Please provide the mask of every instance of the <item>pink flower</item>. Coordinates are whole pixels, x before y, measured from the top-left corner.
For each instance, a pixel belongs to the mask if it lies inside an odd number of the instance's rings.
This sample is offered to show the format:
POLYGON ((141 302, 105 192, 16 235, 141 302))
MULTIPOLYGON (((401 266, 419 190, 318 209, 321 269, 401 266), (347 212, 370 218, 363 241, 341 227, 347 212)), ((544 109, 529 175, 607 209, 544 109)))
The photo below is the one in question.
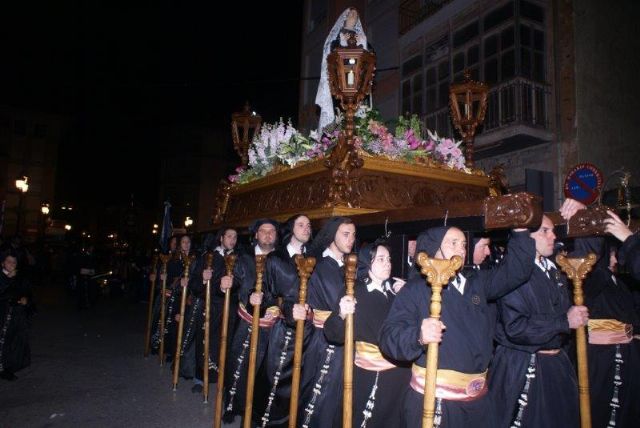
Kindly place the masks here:
POLYGON ((416 136, 413 130, 414 129, 408 129, 405 133, 404 137, 407 142, 408 145, 411 150, 415 150, 419 148, 422 144, 422 140, 416 136))

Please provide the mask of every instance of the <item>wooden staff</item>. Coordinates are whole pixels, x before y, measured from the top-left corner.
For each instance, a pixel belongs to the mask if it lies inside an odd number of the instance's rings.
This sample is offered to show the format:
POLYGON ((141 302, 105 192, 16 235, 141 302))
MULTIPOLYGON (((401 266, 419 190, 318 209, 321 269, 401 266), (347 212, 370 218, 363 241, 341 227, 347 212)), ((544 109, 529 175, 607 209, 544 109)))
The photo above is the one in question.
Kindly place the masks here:
MULTIPOLYGON (((186 304, 188 289, 187 287, 181 287, 180 282, 179 285, 182 289, 181 303, 180 308, 180 316, 178 325, 176 347, 174 359, 173 376, 173 391, 176 391, 179 377, 181 355, 182 349, 182 343, 184 323, 186 304)), ((188 254, 183 254, 184 269, 183 273, 183 277, 188 283, 190 266, 192 259, 188 254)))
MULTIPOLYGON (((587 346, 586 335, 586 325, 576 329, 576 341, 578 372, 579 397, 580 403, 581 428, 592 428, 591 420, 590 397, 588 371, 587 346)), ((586 276, 591 270, 596 261, 596 256, 590 252, 586 257, 578 258, 568 258, 563 254, 557 254, 556 261, 562 270, 573 283, 574 287, 574 304, 578 306, 583 305, 584 301, 582 287, 582 283, 586 276)))
POLYGON ((151 270, 154 279, 150 282, 149 301, 147 326, 145 338, 144 358, 148 357, 150 350, 150 346, 151 334, 153 319, 153 308, 154 298, 156 279, 156 275, 158 260, 158 255, 154 254, 152 258, 151 266, 151 270))
MULTIPOLYGON (((220 344, 218 364, 218 377, 216 399, 214 421, 214 428, 221 428, 222 412, 224 389, 224 374, 226 361, 227 341, 230 306, 230 290, 226 290, 225 295, 220 340, 220 344)), ((225 256, 225 264, 227 277, 232 275, 237 256, 233 254, 225 256)))
MULTIPOLYGON (((259 338, 260 305, 253 306, 252 324, 252 328, 250 340, 250 349, 248 369, 245 406, 243 428, 251 428, 253 398, 255 377, 257 353, 259 338)), ((256 282, 255 293, 262 293, 262 279, 266 255, 255 255, 256 269, 256 282)))
MULTIPOLYGON (((345 321, 344 356, 343 387, 343 428, 351 428, 352 424, 353 376, 354 326, 353 314, 347 314, 345 321)), ((356 275, 357 256, 354 254, 348 254, 345 260, 345 279, 347 295, 353 297, 354 295, 354 286, 356 275)))
MULTIPOLYGON (((456 273, 458 269, 462 266, 462 259, 458 256, 453 256, 450 260, 430 258, 426 253, 420 252, 417 257, 417 261, 421 268, 422 274, 426 276, 428 283, 431 285, 432 291, 430 306, 430 318, 439 320, 441 313, 442 289, 456 273)), ((438 360, 439 343, 429 343, 427 346, 427 358, 423 407, 423 419, 422 428, 433 428, 435 408, 435 395, 438 360)))
MULTIPOLYGON (((289 424, 289 428, 296 428, 299 389, 301 368, 302 352, 305 320, 297 320, 294 347, 293 367, 292 378, 290 401, 289 424)), ((304 306, 306 302, 307 286, 307 282, 316 264, 316 259, 313 257, 306 258, 301 255, 295 255, 295 261, 300 279, 299 296, 298 304, 304 306)))
MULTIPOLYGON (((207 280, 205 291, 205 310, 204 333, 204 353, 203 360, 204 358, 203 371, 203 402, 208 404, 209 386, 209 363, 210 353, 209 349, 210 343, 210 315, 211 293, 211 281, 207 280)), ((206 269, 212 269, 213 261, 213 253, 209 251, 206 255, 206 269)))
POLYGON ((167 264, 170 260, 172 256, 171 254, 160 254, 160 259, 162 264, 161 275, 163 277, 162 281, 161 290, 161 306, 160 310, 159 343, 159 350, 160 366, 164 366, 164 355, 165 357, 164 348, 164 336, 166 312, 166 286, 167 264))

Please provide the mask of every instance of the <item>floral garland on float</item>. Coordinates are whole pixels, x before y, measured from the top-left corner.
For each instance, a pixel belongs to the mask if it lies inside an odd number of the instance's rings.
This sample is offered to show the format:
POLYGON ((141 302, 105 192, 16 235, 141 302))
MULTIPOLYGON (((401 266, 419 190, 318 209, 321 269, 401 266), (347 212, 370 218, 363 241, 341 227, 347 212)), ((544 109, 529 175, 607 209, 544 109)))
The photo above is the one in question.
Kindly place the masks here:
MULTIPOLYGON (((382 120, 378 111, 362 105, 356 113, 354 145, 361 157, 374 156, 410 163, 441 167, 471 174, 472 170, 466 167, 464 154, 461 148, 462 141, 441 137, 427 129, 425 136, 420 119, 414 114, 409 118, 402 116, 397 119, 393 134, 382 120)), ((309 136, 305 136, 294 128, 290 120, 286 123, 281 119, 276 123, 263 125, 253 139, 248 152, 248 165, 239 167, 227 179, 233 184, 245 184, 275 172, 294 167, 313 160, 326 158, 337 143, 342 127, 343 115, 338 111, 334 122, 323 129, 322 135, 312 130, 309 136)))

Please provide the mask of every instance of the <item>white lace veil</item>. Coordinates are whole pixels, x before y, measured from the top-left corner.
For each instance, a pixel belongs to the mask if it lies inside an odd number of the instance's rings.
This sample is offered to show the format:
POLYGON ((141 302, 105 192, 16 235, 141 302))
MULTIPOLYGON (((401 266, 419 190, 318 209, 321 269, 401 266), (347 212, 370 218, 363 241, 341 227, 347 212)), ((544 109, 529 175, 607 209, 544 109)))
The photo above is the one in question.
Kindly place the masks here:
MULTIPOLYGON (((327 65, 327 58, 331 51, 331 45, 338 37, 345 24, 347 17, 351 8, 347 8, 339 17, 325 40, 322 59, 320 79, 315 102, 320 108, 320 117, 317 131, 321 136, 323 128, 334 121, 335 117, 332 96, 331 97, 327 65)), ((354 28, 358 42, 364 49, 368 49, 367 41, 359 15, 354 28)), ((342 46, 346 46, 346 41, 341 36, 340 43, 342 46)))

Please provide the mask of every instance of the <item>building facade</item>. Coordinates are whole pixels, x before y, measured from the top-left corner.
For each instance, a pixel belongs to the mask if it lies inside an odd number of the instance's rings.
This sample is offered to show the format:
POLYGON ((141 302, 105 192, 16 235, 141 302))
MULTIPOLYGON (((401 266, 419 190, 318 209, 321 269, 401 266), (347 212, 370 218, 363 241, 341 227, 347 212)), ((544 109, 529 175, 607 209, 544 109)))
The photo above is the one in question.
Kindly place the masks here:
MULTIPOLYGON (((640 103, 632 74, 638 64, 637 56, 627 54, 636 51, 639 42, 633 31, 634 17, 640 17, 637 2, 627 1, 615 8, 596 0, 402 0, 390 1, 370 0, 358 8, 370 43, 377 54, 377 69, 372 103, 388 121, 402 114, 417 114, 428 128, 446 136, 454 136, 448 105, 450 83, 461 81, 465 70, 469 70, 472 77, 490 85, 486 118, 475 139, 474 154, 476 166, 488 171, 499 164, 503 165, 512 191, 529 190, 544 193, 546 209, 557 208, 561 202, 564 177, 570 168, 579 162, 593 162, 608 174, 623 166, 632 171, 640 158, 640 152, 632 137, 634 119, 640 103)), ((306 18, 303 42, 302 76, 318 74, 321 43, 342 10, 332 1, 305 1, 306 18), (315 23, 324 16, 323 25, 315 23)), ((300 122, 305 129, 314 129, 313 100, 318 82, 310 79, 301 83, 300 122)))
POLYGON ((55 186, 58 148, 68 129, 68 119, 62 116, 4 106, 0 110, 0 204, 3 204, 3 211, 0 215, 2 219, 2 236, 21 234, 31 240, 44 231, 44 218, 41 212, 42 203, 54 204, 55 200, 55 186), (16 187, 16 179, 23 176, 28 178, 28 190, 22 194, 16 187))

